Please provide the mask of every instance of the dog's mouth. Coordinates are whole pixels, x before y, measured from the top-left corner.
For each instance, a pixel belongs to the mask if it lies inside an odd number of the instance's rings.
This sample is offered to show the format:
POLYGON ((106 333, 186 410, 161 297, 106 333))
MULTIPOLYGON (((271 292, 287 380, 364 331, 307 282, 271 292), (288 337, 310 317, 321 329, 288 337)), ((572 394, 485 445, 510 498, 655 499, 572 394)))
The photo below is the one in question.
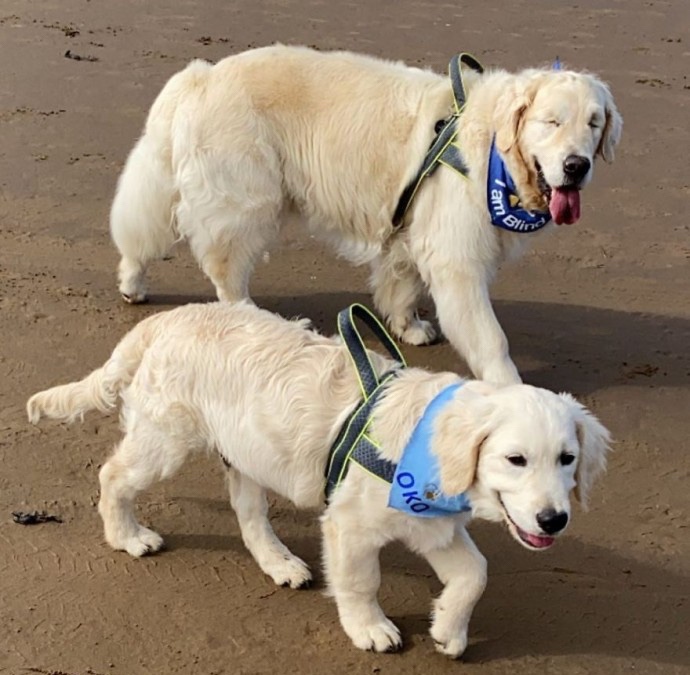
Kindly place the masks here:
POLYGON ((543 173, 542 167, 536 158, 534 158, 535 166, 537 173, 537 186, 544 199, 548 204, 549 210, 553 219, 556 224, 573 224, 579 220, 581 211, 580 206, 580 192, 578 187, 566 186, 552 187, 547 181, 543 173))
POLYGON ((541 534, 535 534, 529 533, 518 526, 510 516, 501 498, 500 494, 498 494, 498 499, 502 507, 504 518, 508 526, 509 531, 517 541, 530 550, 544 550, 552 546, 555 541, 555 537, 541 534))

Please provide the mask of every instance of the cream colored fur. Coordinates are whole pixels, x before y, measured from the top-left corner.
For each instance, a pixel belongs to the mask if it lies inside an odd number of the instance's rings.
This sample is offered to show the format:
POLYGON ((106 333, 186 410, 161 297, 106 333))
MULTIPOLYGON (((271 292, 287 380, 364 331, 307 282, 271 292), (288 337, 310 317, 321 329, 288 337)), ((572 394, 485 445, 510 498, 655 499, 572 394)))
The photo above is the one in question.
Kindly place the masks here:
MULTIPOLYGON (((120 396, 124 437, 100 471, 101 495, 99 506, 108 544, 138 557, 159 550, 164 542, 157 533, 137 523, 132 506, 137 495, 155 482, 173 475, 191 452, 217 453, 226 463, 230 496, 245 544, 263 571, 278 584, 300 587, 312 580, 308 567, 279 541, 268 522, 266 492, 270 489, 301 507, 322 507, 324 496, 324 474, 329 448, 361 393, 348 353, 340 340, 309 331, 306 320, 289 322, 246 302, 186 306, 147 318, 124 337, 104 366, 80 381, 32 395, 26 409, 33 424, 43 416, 72 420, 91 409, 113 410, 120 396)), ((524 536, 542 536, 537 518, 545 509, 569 515, 571 490, 577 485, 583 500, 594 479, 604 468, 609 433, 571 397, 520 384, 499 389, 483 382, 466 381, 439 418, 432 448, 440 464, 442 487, 449 491, 466 490, 476 516, 506 523, 518 542, 530 547, 524 536), (527 464, 518 468, 510 462, 519 453, 527 464), (566 451, 573 461, 567 467, 559 460, 566 451)), ((466 648, 469 617, 486 584, 486 563, 465 530, 471 514, 431 519, 413 517, 387 507, 389 486, 355 465, 334 493, 322 516, 325 571, 329 589, 335 598, 342 626, 358 648, 385 651, 401 646, 399 630, 385 616, 376 599, 380 576, 377 553, 386 543, 398 539, 428 560, 445 586, 434 608, 431 633, 440 651, 456 658, 466 648)), ((395 377, 374 411, 371 432, 388 460, 398 461, 416 423, 437 392, 460 379, 457 375, 410 368, 395 377)), ((380 374, 396 364, 374 352, 369 355, 380 374)))
MULTIPOLYGON (((507 340, 492 310, 488 288, 499 265, 540 235, 511 234, 490 225, 485 197, 487 157, 494 133, 527 208, 544 208, 546 199, 537 182, 536 160, 540 162, 550 187, 564 182, 563 162, 573 152, 592 161, 597 154, 611 161, 622 123, 607 87, 593 75, 530 69, 516 74, 499 70, 467 75, 469 102, 460 121, 460 146, 471 173, 468 181, 443 166, 420 188, 401 232, 394 232, 391 220, 401 193, 415 175, 434 136, 434 123, 451 113, 452 95, 448 77, 404 65, 344 52, 320 53, 306 48, 275 46, 234 55, 214 65, 197 60, 169 80, 152 106, 144 132, 126 162, 111 211, 111 234, 122 256, 119 268, 120 289, 127 302, 141 302, 146 296, 144 274, 150 260, 164 256, 180 236, 187 239, 200 265, 215 285, 219 299, 234 301, 248 297, 248 281, 255 261, 275 237, 287 212, 298 211, 313 231, 331 241, 339 253, 357 264, 369 263, 375 304, 397 337, 411 344, 425 344, 436 337, 432 326, 415 315, 419 293, 428 289, 435 303, 441 328, 477 377, 501 384, 521 381, 509 354, 507 340)), ((580 185, 591 180, 591 168, 580 185)))

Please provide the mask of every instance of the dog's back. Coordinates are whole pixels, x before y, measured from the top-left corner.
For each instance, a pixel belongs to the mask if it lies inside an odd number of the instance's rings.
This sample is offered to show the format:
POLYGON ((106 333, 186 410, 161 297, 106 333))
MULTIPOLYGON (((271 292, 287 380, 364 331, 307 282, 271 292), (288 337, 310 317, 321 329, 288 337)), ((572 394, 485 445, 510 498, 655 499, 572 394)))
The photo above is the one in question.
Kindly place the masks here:
MULTIPOLYGON (((147 318, 123 338, 106 364, 79 382, 59 386, 33 395, 26 406, 30 420, 35 423, 43 416, 72 420, 95 408, 105 412, 115 409, 118 396, 123 397, 122 417, 126 432, 145 422, 164 447, 170 438, 188 450, 215 449, 229 462, 251 477, 257 471, 277 482, 270 487, 301 505, 317 506, 322 500, 323 469, 330 442, 361 395, 358 381, 346 350, 339 340, 322 336, 309 329, 307 320, 289 321, 247 303, 212 303, 185 306, 147 318)), ((393 362, 372 352, 371 359, 379 372, 389 368, 393 362)))
POLYGON ((144 133, 129 156, 118 185, 110 216, 112 238, 123 256, 119 267, 120 291, 129 303, 145 300, 144 271, 149 261, 163 257, 180 235, 187 238, 205 273, 216 283, 219 298, 234 301, 248 296, 244 279, 232 279, 232 274, 242 274, 274 237, 285 209, 296 207, 315 229, 336 243, 341 254, 358 263, 373 259, 392 230, 391 217, 401 192, 409 182, 433 135, 433 122, 450 110, 450 92, 445 79, 427 71, 377 59, 343 52, 321 53, 306 48, 273 46, 231 56, 213 65, 197 60, 168 80, 151 108, 144 133), (243 244, 232 251, 233 261, 215 252, 240 238, 243 244))

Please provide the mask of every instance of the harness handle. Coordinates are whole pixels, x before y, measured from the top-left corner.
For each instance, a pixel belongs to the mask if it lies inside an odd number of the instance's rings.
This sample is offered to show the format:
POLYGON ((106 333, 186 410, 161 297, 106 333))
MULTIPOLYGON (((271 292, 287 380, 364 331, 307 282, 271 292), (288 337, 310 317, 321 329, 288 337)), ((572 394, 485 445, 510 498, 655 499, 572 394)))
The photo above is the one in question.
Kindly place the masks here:
POLYGON ((449 75, 451 82, 454 96, 455 114, 459 115, 466 103, 466 95, 462 72, 462 65, 465 65, 480 74, 484 72, 482 65, 469 53, 462 53, 452 58, 449 64, 449 75))
POLYGON ((401 352, 382 324, 370 310, 357 302, 339 312, 337 321, 339 334, 347 347, 358 377, 365 401, 369 397, 381 382, 372 364, 360 333, 355 323, 356 318, 367 326, 392 357, 405 368, 406 362, 401 352))

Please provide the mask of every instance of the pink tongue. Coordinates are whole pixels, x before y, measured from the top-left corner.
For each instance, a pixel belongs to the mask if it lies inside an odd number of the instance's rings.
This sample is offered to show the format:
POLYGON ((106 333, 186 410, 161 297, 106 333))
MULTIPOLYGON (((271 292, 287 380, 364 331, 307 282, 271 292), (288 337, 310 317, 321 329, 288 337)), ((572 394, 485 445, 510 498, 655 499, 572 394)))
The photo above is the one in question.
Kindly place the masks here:
POLYGON ((549 206, 550 213, 557 224, 574 224, 580 217, 580 194, 577 189, 569 188, 554 188, 552 194, 549 206))
POLYGON ((525 532, 522 532, 524 539, 530 544, 536 548, 544 548, 548 547, 552 545, 554 541, 554 537, 533 535, 525 532))

